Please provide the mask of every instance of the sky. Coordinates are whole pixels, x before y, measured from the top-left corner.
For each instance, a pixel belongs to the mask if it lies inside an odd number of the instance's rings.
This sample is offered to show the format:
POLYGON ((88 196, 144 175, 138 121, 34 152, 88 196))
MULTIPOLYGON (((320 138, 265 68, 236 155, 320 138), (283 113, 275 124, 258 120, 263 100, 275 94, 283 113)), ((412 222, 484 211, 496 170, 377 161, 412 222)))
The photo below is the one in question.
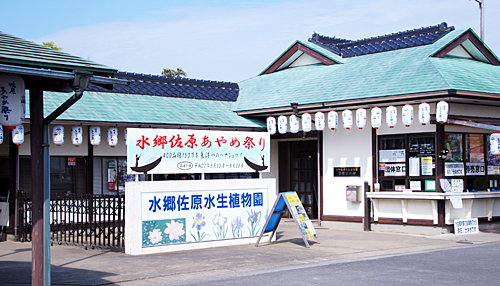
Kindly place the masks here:
MULTIPOLYGON (((45 1, 31 0, 15 0, 2 3, 2 16, 0 20, 0 28, 2 32, 39 43, 52 41, 66 52, 123 71, 158 75, 165 68, 182 68, 190 78, 209 80, 237 82, 256 76, 275 60, 296 40, 306 41, 315 33, 328 36, 354 40, 439 24, 443 22, 458 29, 472 28, 479 36, 480 32, 480 19, 479 4, 474 0, 303 0, 299 1, 281 0, 255 1, 221 0, 217 1, 187 0, 181 1, 159 0, 88 0, 84 1, 50 0, 45 1)), ((494 53, 500 54, 500 0, 484 0, 485 42, 494 53)))

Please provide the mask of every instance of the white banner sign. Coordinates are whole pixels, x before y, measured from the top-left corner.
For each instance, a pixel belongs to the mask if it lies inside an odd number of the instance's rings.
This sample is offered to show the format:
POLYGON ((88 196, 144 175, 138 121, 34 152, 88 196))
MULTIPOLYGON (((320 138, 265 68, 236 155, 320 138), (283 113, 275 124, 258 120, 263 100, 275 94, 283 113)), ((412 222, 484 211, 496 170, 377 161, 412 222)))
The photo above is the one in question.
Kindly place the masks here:
POLYGON ((406 164, 402 163, 401 165, 400 163, 394 164, 387 164, 386 162, 385 167, 384 177, 385 176, 406 176, 406 164))
POLYGON ((485 163, 475 163, 467 162, 466 165, 466 174, 469 175, 485 175, 485 163))
POLYGON ((464 164, 462 163, 457 163, 445 162, 445 176, 464 176, 464 164))
POLYGON ((217 131, 203 130, 157 129, 150 129, 128 128, 127 163, 128 174, 135 173, 163 174, 182 173, 220 173, 253 172, 269 172, 270 152, 270 136, 268 132, 217 131))
POLYGON ((251 237, 259 235, 268 217, 268 189, 253 189, 220 190, 212 191, 188 191, 153 193, 141 193, 142 247, 164 245, 180 243, 208 241, 232 238, 251 237))

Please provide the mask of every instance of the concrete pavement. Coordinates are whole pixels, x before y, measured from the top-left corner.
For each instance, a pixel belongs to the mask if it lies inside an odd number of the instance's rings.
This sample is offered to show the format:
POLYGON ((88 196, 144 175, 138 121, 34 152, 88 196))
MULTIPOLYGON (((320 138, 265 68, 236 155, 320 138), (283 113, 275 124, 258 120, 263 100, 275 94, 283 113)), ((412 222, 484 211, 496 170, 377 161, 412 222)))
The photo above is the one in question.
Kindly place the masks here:
MULTIPOLYGON (((480 244, 500 241, 500 233, 495 232, 456 236, 452 234, 444 234, 433 236, 414 235, 327 228, 316 228, 320 244, 310 241, 311 247, 306 249, 296 225, 292 223, 281 223, 277 230, 277 242, 267 243, 267 239, 257 247, 253 245, 243 245, 140 256, 128 256, 121 252, 104 249, 94 249, 84 250, 82 246, 55 245, 51 247, 52 285, 103 285, 110 284, 125 285, 178 284, 189 284, 190 280, 210 279, 210 277, 253 274, 274 269, 300 267, 332 263, 339 263, 361 259, 368 259, 383 256, 403 254, 466 246, 472 244, 480 244)), ((0 285, 29 285, 31 281, 31 244, 8 241, 0 243, 0 285)))

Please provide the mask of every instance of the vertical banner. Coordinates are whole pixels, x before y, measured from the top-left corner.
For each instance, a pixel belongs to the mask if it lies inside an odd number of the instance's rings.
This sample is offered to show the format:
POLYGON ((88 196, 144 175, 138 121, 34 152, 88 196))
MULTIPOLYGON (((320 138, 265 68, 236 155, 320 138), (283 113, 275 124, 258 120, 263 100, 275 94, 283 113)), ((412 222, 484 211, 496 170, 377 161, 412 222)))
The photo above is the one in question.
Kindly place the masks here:
POLYGON ((174 173, 219 173, 242 172, 269 172, 270 154, 270 136, 268 132, 219 131, 203 130, 165 129, 150 129, 128 128, 127 163, 127 173, 169 174, 174 173))

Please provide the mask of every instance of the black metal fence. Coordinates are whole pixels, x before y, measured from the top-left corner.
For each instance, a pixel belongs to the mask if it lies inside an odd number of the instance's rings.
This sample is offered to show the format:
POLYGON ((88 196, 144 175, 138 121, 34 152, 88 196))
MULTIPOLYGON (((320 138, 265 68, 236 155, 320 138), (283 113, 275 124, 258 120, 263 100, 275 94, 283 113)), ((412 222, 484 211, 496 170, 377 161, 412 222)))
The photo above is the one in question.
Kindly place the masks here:
MULTIPOLYGON (((101 247, 124 248, 124 211, 125 195, 91 195, 69 194, 51 194, 50 209, 51 235, 51 241, 58 243, 70 243, 92 248, 96 246, 101 247)), ((19 202, 20 204, 19 209, 20 213, 19 226, 19 237, 21 241, 31 241, 32 217, 32 201, 31 194, 21 192, 19 202)))

